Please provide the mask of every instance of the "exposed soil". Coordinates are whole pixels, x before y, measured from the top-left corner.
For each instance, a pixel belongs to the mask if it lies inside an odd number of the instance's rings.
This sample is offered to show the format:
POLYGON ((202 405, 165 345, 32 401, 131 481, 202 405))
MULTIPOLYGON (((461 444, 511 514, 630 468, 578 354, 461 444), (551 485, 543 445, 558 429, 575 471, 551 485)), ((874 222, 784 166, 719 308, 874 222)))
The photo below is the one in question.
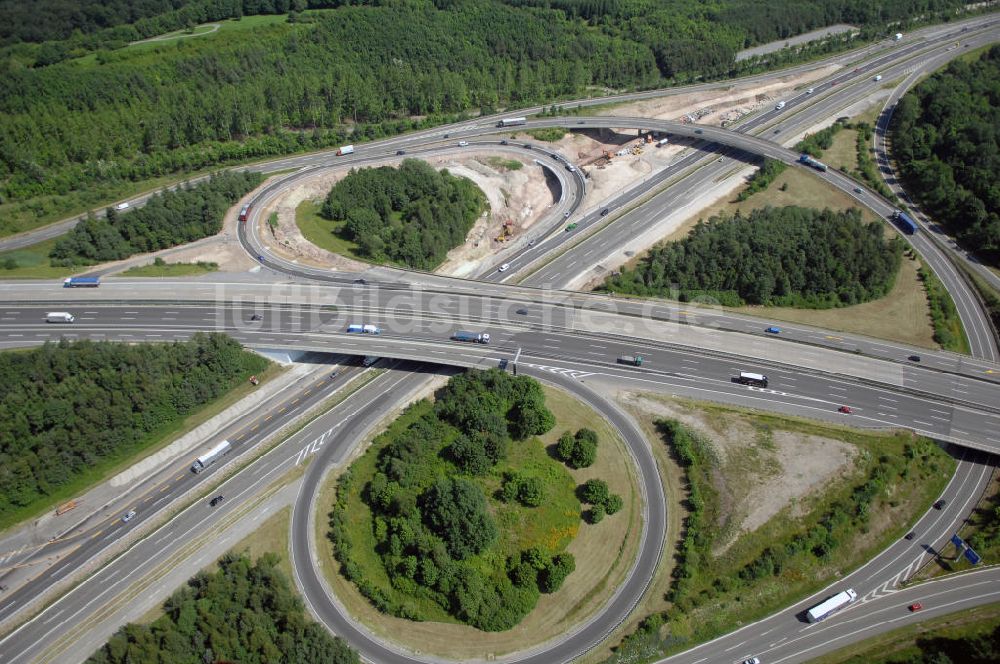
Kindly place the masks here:
POLYGON ((719 470, 714 479, 720 495, 722 523, 717 524, 726 537, 717 544, 716 555, 723 553, 736 539, 741 532, 754 531, 786 507, 791 507, 792 517, 805 513, 806 497, 833 478, 852 470, 855 450, 851 445, 835 439, 779 430, 761 431, 748 419, 738 414, 721 416, 694 408, 683 402, 656 395, 623 391, 617 396, 620 402, 653 418, 665 417, 677 420, 703 434, 710 441, 720 460, 719 470))
POLYGON ((428 160, 435 168, 447 168, 451 174, 471 179, 485 194, 489 202, 490 210, 477 221, 467 236, 465 243, 451 250, 446 259, 434 272, 455 276, 466 276, 476 272, 533 225, 554 203, 552 193, 546 184, 543 168, 533 162, 513 153, 475 152, 464 152, 460 154, 428 160), (498 243, 504 222, 513 222, 509 239, 498 243), (501 162, 515 159, 524 165, 516 171, 504 168, 501 162))
POLYGON ((265 222, 259 232, 262 239, 271 251, 289 260, 317 267, 322 267, 351 272, 362 271, 368 268, 369 264, 355 260, 321 249, 304 238, 296 223, 295 215, 298 205, 307 200, 322 200, 335 183, 347 175, 348 169, 324 170, 315 176, 286 189, 261 211, 260 218, 266 220, 273 211, 278 213, 278 225, 271 233, 265 222))

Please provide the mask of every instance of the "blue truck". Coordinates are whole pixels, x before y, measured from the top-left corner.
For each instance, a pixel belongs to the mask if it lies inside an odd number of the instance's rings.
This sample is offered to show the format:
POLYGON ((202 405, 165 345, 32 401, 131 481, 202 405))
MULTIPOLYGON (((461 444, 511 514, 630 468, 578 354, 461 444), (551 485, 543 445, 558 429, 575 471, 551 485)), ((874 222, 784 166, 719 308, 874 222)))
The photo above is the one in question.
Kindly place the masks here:
POLYGON ((803 164, 824 172, 828 171, 828 166, 806 154, 801 154, 798 161, 803 164))
POLYGON ((904 233, 909 234, 913 234, 917 232, 918 228, 916 223, 905 213, 900 210, 895 210, 892 215, 892 218, 904 233))
POLYGON ((63 283, 63 288, 88 287, 98 287, 100 284, 100 277, 71 277, 65 279, 63 283))
POLYGON ((490 340, 490 333, 480 333, 460 330, 454 333, 450 338, 457 341, 486 344, 489 344, 490 340))

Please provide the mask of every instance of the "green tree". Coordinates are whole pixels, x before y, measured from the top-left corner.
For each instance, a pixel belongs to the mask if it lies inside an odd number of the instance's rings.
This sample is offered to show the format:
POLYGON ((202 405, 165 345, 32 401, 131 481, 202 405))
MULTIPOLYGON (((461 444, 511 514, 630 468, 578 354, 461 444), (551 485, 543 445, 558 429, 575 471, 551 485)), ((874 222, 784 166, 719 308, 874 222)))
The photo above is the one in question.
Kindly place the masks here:
POLYGON ((482 551, 496 540, 499 534, 496 526, 488 511, 485 497, 478 485, 461 478, 443 478, 436 481, 422 497, 421 506, 424 520, 433 531, 443 539, 451 557, 461 560, 482 551))
POLYGON ((589 479, 581 486, 581 497, 584 502, 594 505, 604 505, 610 494, 607 483, 599 479, 589 479))

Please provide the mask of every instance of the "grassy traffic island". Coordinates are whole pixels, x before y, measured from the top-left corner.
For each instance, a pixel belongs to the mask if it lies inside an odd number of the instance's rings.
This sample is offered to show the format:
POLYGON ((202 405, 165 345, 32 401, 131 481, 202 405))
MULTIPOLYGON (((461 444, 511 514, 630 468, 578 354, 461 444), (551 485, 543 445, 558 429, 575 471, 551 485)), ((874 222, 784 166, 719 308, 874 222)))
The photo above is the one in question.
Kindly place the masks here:
POLYGON ((327 576, 347 611, 377 634, 404 647, 455 659, 484 658, 530 648, 562 634, 603 605, 622 581, 637 551, 641 498, 623 441, 593 410, 563 392, 545 387, 533 380, 490 369, 455 376, 433 396, 410 405, 321 496, 333 502, 321 567, 336 570, 327 576))
POLYGON ((485 194, 470 180, 452 175, 445 169, 439 172, 424 162, 416 159, 404 159, 398 169, 387 166, 354 170, 331 188, 321 206, 303 203, 305 210, 295 215, 300 231, 309 242, 331 252, 370 262, 394 264, 417 269, 431 270, 443 262, 449 250, 463 243, 476 220, 488 206, 485 194))

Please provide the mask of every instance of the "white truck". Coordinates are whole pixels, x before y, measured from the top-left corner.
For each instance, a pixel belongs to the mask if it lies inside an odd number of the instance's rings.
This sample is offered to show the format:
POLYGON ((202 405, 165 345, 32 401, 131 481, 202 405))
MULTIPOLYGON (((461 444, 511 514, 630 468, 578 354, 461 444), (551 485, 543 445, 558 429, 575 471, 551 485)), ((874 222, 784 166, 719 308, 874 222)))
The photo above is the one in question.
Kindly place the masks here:
POLYGON ((353 154, 355 150, 353 145, 346 145, 338 149, 336 153, 337 156, 342 156, 346 155, 353 154))
POLYGON ((514 118, 510 118, 502 119, 497 123, 496 127, 505 127, 525 125, 527 121, 527 117, 516 117, 514 118))
POLYGON ((833 596, 808 610, 806 615, 809 622, 814 623, 822 620, 837 611, 855 601, 857 594, 853 589, 849 589, 833 596))
POLYGON ((73 315, 67 312, 49 312, 46 316, 46 323, 73 323, 75 319, 73 315))
POLYGON ((742 370, 738 376, 733 378, 732 380, 737 383, 764 388, 768 387, 768 379, 766 375, 750 372, 742 372, 742 370))
POLYGON ((668 144, 669 142, 668 138, 661 138, 656 142, 657 147, 661 147, 668 144))
POLYGON ((196 474, 200 473, 220 458, 231 450, 232 446, 228 440, 224 440, 215 446, 205 454, 198 457, 191 467, 191 471, 196 474))
POLYGON ((775 110, 781 110, 785 107, 786 103, 785 101, 780 101, 775 105, 775 110))
POLYGON ((381 329, 373 324, 349 324, 347 330, 348 333, 356 333, 377 335, 381 334, 381 329))

